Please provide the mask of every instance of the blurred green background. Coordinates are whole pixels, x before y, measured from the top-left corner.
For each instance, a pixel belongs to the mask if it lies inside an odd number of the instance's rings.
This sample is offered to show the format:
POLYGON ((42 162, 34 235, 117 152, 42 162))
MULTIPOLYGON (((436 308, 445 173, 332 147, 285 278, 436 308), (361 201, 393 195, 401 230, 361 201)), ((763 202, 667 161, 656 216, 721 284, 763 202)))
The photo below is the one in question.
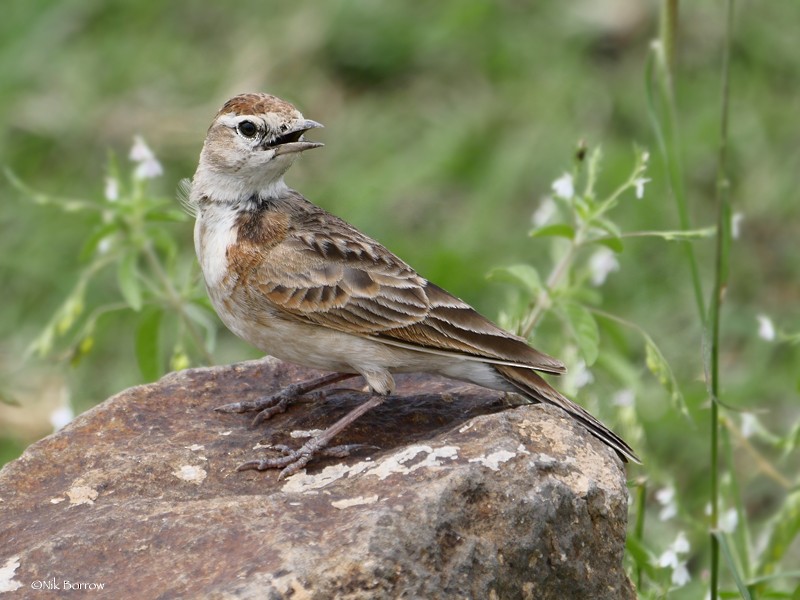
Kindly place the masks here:
MULTIPOLYGON (((628 175, 636 143, 653 154, 645 199, 628 201, 614 215, 623 231, 678 228, 646 107, 643 70, 651 40, 657 35, 658 4, 633 0, 589 0, 569 2, 450 0, 419 2, 241 0, 235 3, 161 2, 138 0, 7 0, 0 21, 0 162, 33 188, 48 194, 102 201, 106 159, 112 150, 124 165, 134 135, 142 134, 163 164, 166 173, 153 183, 160 195, 174 196, 179 179, 192 176, 205 131, 221 103, 242 91, 267 91, 295 103, 305 115, 326 125, 312 136, 327 146, 303 157, 286 178, 291 186, 383 242, 425 275, 495 318, 508 301, 509 289, 485 279, 492 267, 527 261, 547 271, 549 245, 527 237, 532 215, 556 178, 570 168, 577 140, 604 148, 601 188, 608 192, 628 175)), ((725 399, 730 405, 761 411, 758 418, 783 436, 798 419, 798 347, 759 339, 756 315, 764 313, 784 332, 800 331, 797 175, 800 170, 800 53, 796 49, 800 7, 797 2, 741 2, 737 10, 732 60, 731 153, 734 210, 743 216, 731 256, 732 273, 724 310, 722 371, 725 399)), ((67 400, 80 411, 141 380, 135 361, 128 313, 106 320, 93 353, 74 369, 51 360, 23 360, 22 354, 70 289, 81 267, 78 256, 91 226, 86 218, 35 205, 4 178, 0 182, 0 280, 4 286, 0 322, 0 390, 22 406, 0 406, 0 462, 14 457, 31 441, 50 432, 49 413, 67 400)), ((658 342, 686 392, 694 423, 669 410, 665 393, 644 369, 642 348, 630 341, 629 359, 642 369, 636 407, 646 434, 651 477, 677 485, 691 511, 703 511, 708 450, 701 336, 684 256, 679 245, 644 239, 627 241, 620 268, 603 287, 605 309, 641 325, 658 342)), ((713 226, 723 13, 721 2, 686 2, 680 24, 677 89, 685 171, 695 226, 713 226)), ((766 519, 785 493, 738 453, 752 517, 766 519)), ((222 331, 216 358, 226 363, 258 356, 254 350, 222 331)), ((713 241, 696 243, 708 295, 712 273, 713 241)), ((191 224, 169 226, 191 258, 191 224)), ((610 397, 614 386, 600 380, 592 394, 610 397)), ((116 282, 110 275, 107 289, 93 287, 94 296, 112 295, 116 282)), ((554 353, 559 342, 538 338, 537 346, 554 353)), ((613 406, 599 415, 615 425, 613 406)))

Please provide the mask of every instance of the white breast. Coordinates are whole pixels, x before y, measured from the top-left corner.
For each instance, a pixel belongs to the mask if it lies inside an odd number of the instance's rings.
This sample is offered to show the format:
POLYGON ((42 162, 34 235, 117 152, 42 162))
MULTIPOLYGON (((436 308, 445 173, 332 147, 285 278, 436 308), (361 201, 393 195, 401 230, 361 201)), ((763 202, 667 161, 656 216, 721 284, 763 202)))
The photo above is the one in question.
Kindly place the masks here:
POLYGON ((238 235, 238 229, 236 222, 237 213, 231 206, 223 204, 214 204, 201 208, 196 222, 194 232, 195 248, 205 281, 208 288, 215 288, 221 284, 229 269, 227 254, 228 247, 235 243, 238 235))

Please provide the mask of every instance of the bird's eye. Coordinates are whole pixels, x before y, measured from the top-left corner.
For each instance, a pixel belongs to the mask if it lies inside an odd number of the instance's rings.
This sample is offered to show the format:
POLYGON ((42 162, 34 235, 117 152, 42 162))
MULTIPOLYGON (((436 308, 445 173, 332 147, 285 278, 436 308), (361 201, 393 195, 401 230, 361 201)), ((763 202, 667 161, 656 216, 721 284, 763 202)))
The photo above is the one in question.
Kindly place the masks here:
POLYGON ((237 127, 238 132, 243 136, 247 138, 253 138, 257 134, 258 130, 257 126, 251 121, 246 120, 239 123, 237 127))

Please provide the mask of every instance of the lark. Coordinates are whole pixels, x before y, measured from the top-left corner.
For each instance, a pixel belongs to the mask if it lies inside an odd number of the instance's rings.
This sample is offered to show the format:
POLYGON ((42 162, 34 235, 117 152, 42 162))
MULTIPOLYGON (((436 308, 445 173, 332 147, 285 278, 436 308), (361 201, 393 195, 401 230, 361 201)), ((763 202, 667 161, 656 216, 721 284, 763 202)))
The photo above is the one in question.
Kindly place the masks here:
POLYGON ((345 221, 316 206, 284 182, 285 173, 303 152, 323 145, 305 139, 306 132, 323 126, 304 117, 292 104, 266 93, 247 93, 226 101, 210 125, 188 196, 196 215, 194 241, 208 294, 221 320, 232 332, 272 357, 332 373, 312 381, 296 384, 258 401, 229 403, 218 410, 233 412, 258 411, 257 423, 285 410, 293 399, 351 377, 362 376, 371 394, 364 403, 298 448, 277 445, 278 456, 246 462, 239 469, 281 469, 280 478, 300 471, 317 455, 346 456, 353 446, 329 446, 331 440, 366 412, 384 402, 395 390, 394 373, 427 372, 501 391, 518 393, 532 402, 558 406, 616 452, 623 461, 639 461, 630 447, 597 419, 549 385, 540 374, 564 374, 563 363, 531 347, 524 339, 505 331, 458 298, 424 278, 392 252, 345 221))

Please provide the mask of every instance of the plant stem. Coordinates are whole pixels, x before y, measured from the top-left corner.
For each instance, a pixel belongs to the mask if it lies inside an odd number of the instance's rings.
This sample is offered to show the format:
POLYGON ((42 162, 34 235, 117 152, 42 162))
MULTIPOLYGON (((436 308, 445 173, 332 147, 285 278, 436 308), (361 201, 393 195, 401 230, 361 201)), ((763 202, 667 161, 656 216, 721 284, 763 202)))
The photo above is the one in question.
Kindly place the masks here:
MULTIPOLYGON (((636 518, 634 530, 634 538, 641 542, 643 540, 646 509, 647 485, 646 479, 642 478, 636 482, 636 518)), ((636 573, 636 583, 637 589, 642 590, 642 570, 637 562, 636 573)))
POLYGON ((674 75, 676 67, 676 51, 675 53, 679 2, 676 0, 665 0, 661 6, 662 8, 660 17, 659 38, 663 47, 666 82, 670 95, 674 95, 674 75))
POLYGON ((736 425, 733 421, 723 416, 721 422, 733 435, 742 448, 748 453, 755 462, 758 470, 788 492, 792 490, 794 483, 778 471, 753 445, 750 441, 736 425))
POLYGON ((520 335, 525 338, 529 336, 542 314, 550 305, 550 296, 553 290, 561 281, 566 274, 580 244, 581 231, 579 230, 576 234, 574 239, 570 241, 570 245, 568 249, 550 273, 546 281, 544 288, 539 294, 533 308, 526 318, 522 326, 520 335))
MULTIPOLYGON (((676 204, 681 229, 690 230, 691 226, 681 161, 682 156, 678 126, 677 110, 674 87, 676 56, 675 45, 678 20, 678 0, 663 0, 662 5, 659 43, 654 45, 654 61, 648 61, 646 72, 646 87, 648 110, 668 178, 669 187, 676 204), (660 102, 660 111, 656 106, 656 101, 653 87, 654 81, 658 89, 658 98, 660 102)), ((691 243, 684 241, 682 243, 689 265, 696 306, 702 322, 706 321, 705 303, 698 263, 691 243)))
POLYGON ((710 530, 711 552, 710 579, 710 600, 716 600, 719 586, 719 542, 715 534, 718 527, 719 509, 719 431, 720 427, 719 404, 720 377, 719 372, 719 354, 720 312, 724 294, 728 281, 728 262, 730 231, 730 215, 729 194, 730 184, 727 173, 727 155, 729 114, 730 58, 733 18, 733 0, 726 0, 726 27, 723 47, 720 133, 716 190, 718 234, 716 238, 714 284, 710 301, 710 311, 708 327, 710 349, 708 373, 710 378, 711 412, 711 511, 710 530))

